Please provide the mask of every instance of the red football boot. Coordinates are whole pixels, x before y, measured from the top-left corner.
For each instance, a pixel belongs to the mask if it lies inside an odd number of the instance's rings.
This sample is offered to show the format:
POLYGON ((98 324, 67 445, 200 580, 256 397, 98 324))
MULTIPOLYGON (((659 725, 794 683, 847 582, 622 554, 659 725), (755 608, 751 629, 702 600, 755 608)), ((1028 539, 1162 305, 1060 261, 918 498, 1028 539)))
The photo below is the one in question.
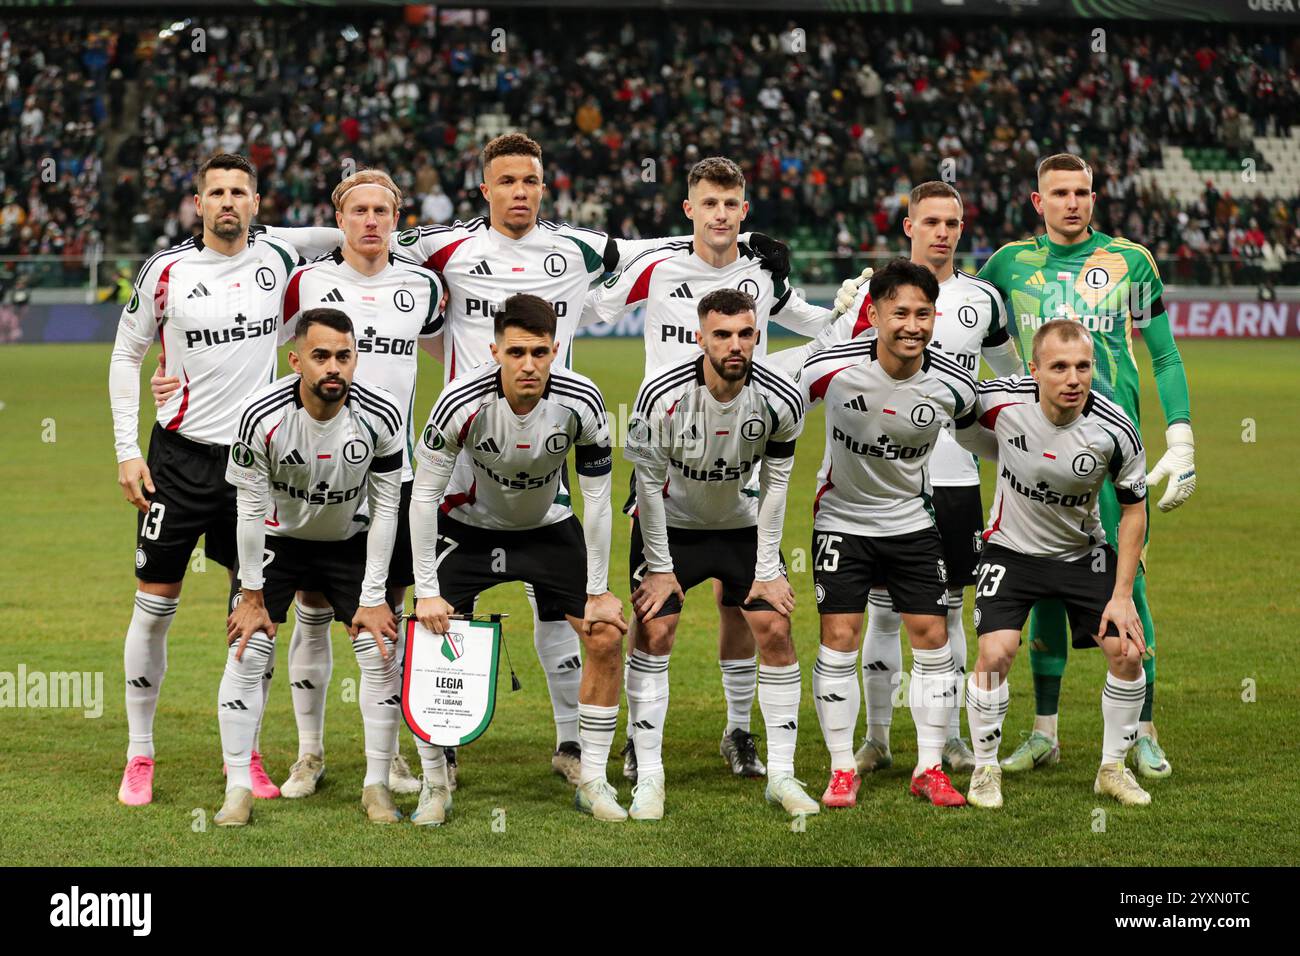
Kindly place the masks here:
POLYGON ((940 765, 935 765, 912 778, 910 789, 912 795, 927 798, 934 806, 947 806, 960 807, 966 804, 966 798, 953 787, 948 777, 941 769, 940 765))

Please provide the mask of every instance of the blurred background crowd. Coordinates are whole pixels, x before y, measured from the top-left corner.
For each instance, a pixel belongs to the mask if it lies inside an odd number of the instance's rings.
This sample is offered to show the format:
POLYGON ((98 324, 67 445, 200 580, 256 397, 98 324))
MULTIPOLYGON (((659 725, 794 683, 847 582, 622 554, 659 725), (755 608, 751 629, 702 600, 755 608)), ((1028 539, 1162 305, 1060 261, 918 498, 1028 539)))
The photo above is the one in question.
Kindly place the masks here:
POLYGON ((1084 155, 1095 169, 1096 226, 1150 246, 1170 283, 1300 283, 1300 169, 1270 159, 1300 125, 1300 37, 1278 30, 1130 23, 1106 27, 1100 53, 1090 26, 952 20, 941 25, 909 18, 682 12, 491 14, 448 25, 407 10, 221 12, 218 17, 4 18, 0 23, 0 256, 58 256, 19 282, 53 281, 92 254, 139 256, 194 232, 191 174, 204 157, 219 150, 245 153, 261 171, 261 223, 294 225, 333 224, 329 195, 346 162, 388 169, 405 191, 404 225, 480 216, 478 150, 493 134, 519 128, 543 143, 549 191, 542 214, 630 237, 680 234, 686 170, 697 158, 720 153, 740 161, 749 178, 750 226, 791 242, 802 282, 835 281, 871 257, 906 248, 900 225, 911 185, 934 177, 953 181, 965 198, 964 260, 974 268, 1002 243, 1034 233, 1040 225, 1028 199, 1037 158, 1063 149, 1084 155))

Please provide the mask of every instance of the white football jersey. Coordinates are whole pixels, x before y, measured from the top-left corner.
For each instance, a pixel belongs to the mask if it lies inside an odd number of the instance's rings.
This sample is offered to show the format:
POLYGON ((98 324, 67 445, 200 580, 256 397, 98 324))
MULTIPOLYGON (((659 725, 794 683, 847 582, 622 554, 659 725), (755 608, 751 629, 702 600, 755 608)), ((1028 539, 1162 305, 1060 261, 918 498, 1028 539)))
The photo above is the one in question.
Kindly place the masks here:
POLYGON ((347 314, 353 323, 358 354, 354 381, 382 388, 396 397, 401 407, 404 442, 402 481, 412 479, 413 427, 412 418, 417 376, 417 338, 439 334, 443 319, 437 308, 444 291, 439 276, 408 259, 390 253, 388 266, 371 277, 361 274, 344 260, 342 250, 337 248, 325 257, 298 267, 290 277, 285 298, 281 341, 292 340, 298 318, 304 310, 323 307, 336 308, 347 314))
POLYGON ((441 275, 450 295, 445 309, 444 344, 444 384, 479 367, 495 363, 489 348, 494 339, 494 314, 513 293, 530 293, 549 301, 557 313, 558 361, 571 368, 573 339, 591 283, 624 258, 630 258, 643 249, 656 245, 660 240, 611 240, 604 232, 543 220, 518 240, 492 228, 486 217, 446 226, 424 226, 394 235, 392 249, 441 275))
MULTIPOLYGON (((953 359, 974 377, 978 377, 981 350, 1002 344, 1009 338, 1008 319, 1003 299, 993 284, 956 269, 952 276, 940 283, 931 348, 939 350, 953 359)), ((948 419, 933 451, 929 463, 930 480, 934 486, 967 486, 980 484, 976 458, 960 447, 952 436, 953 422, 948 419)), ((805 356, 836 344, 874 333, 868 314, 870 301, 869 282, 860 287, 853 305, 807 347, 805 356)))
POLYGON ((832 311, 807 303, 782 279, 777 279, 762 267, 761 260, 748 244, 740 241, 737 260, 717 269, 695 254, 693 240, 673 240, 640 254, 591 293, 581 324, 586 325, 613 322, 642 303, 645 309, 646 376, 656 369, 698 354, 698 302, 705 294, 718 289, 740 289, 755 298, 758 336, 753 358, 762 360, 767 354, 768 325, 771 319, 791 330, 809 336, 817 336, 831 319, 832 311))
POLYGON ((1120 405, 1093 390, 1078 417, 1065 427, 1049 422, 1039 403, 1038 384, 1030 377, 1016 376, 979 383, 977 409, 981 426, 994 432, 998 449, 998 475, 995 498, 990 511, 984 540, 1027 555, 1067 560, 1081 558, 1107 539, 1100 518, 1098 494, 1107 476, 1111 476, 1120 504, 1136 504, 1146 497, 1146 457, 1139 432, 1120 405))
MULTIPOLYGON (((158 253, 147 261, 136 278, 134 295, 121 314, 114 354, 127 353, 140 362, 157 334, 161 339, 164 374, 179 377, 181 385, 155 413, 162 427, 204 444, 229 445, 234 439, 240 406, 251 393, 275 379, 277 336, 287 278, 300 260, 296 250, 282 240, 252 228, 246 248, 231 257, 206 248, 200 236, 158 253)), ((113 412, 118 461, 139 456, 137 408, 119 407, 115 400, 113 412)))
POLYGON ((934 526, 930 485, 926 464, 947 419, 968 418, 974 407, 976 382, 969 372, 938 351, 924 350, 921 370, 902 382, 891 377, 877 362, 875 336, 842 344, 818 352, 804 364, 799 383, 807 407, 820 400, 826 403, 826 450, 818 476, 818 488, 814 502, 814 529, 864 536, 895 536, 934 526))
POLYGON ((704 354, 696 347, 696 355, 655 371, 641 385, 629 423, 625 457, 656 480, 662 473, 665 520, 669 527, 698 529, 751 527, 758 522, 757 492, 745 490, 764 457, 789 458, 803 426, 803 402, 791 378, 759 362, 752 363, 749 377, 737 397, 724 404, 716 400, 704 382, 704 354))
POLYGON ((500 365, 494 364, 457 378, 440 394, 415 452, 421 466, 456 463, 440 510, 465 524, 488 529, 521 530, 554 524, 572 515, 569 494, 560 481, 568 450, 575 449, 575 468, 580 475, 600 476, 611 472, 610 437, 604 401, 596 386, 584 376, 553 364, 543 397, 525 417, 516 416, 502 392, 500 365))
POLYGON ((270 512, 264 521, 267 534, 311 540, 334 541, 347 539, 368 526, 367 480, 371 473, 385 474, 401 470, 404 441, 400 409, 393 396, 382 389, 353 383, 340 411, 327 422, 316 421, 304 408, 300 394, 300 375, 286 376, 258 390, 239 406, 238 436, 231 448, 225 479, 237 487, 269 490, 270 512))

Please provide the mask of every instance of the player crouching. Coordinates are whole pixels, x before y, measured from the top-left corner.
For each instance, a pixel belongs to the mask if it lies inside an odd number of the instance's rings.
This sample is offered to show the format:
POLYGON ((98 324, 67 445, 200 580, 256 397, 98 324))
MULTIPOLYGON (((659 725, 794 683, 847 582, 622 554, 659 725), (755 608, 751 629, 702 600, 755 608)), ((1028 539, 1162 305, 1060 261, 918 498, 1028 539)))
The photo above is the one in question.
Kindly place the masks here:
MULTIPOLYGON (((452 380, 436 402, 417 448, 419 465, 413 490, 410 522, 416 582, 416 617, 433 632, 445 634, 451 614, 470 611, 479 592, 509 580, 532 585, 541 621, 567 620, 583 641, 586 654, 579 694, 580 783, 574 799, 577 809, 609 822, 628 818, 604 773, 617 722, 623 634, 627 629, 620 600, 607 589, 612 510, 610 437, 603 397, 590 379, 553 364, 556 357, 556 316, 552 305, 537 296, 517 293, 496 312, 491 352, 497 363, 452 380), (584 500, 585 529, 574 514, 560 479, 569 448, 575 449, 575 468, 584 500)), ((440 748, 419 744, 425 779, 414 824, 443 824, 451 803, 440 748)))
POLYGON ((357 355, 351 319, 338 309, 321 308, 304 311, 295 328, 295 345, 288 358, 295 373, 254 392, 244 404, 225 477, 237 488, 239 569, 228 624, 230 648, 218 695, 218 716, 228 777, 225 801, 214 821, 221 826, 242 826, 250 820, 252 798, 249 763, 263 708, 262 679, 273 653, 275 634, 298 590, 318 591, 328 599, 336 619, 348 626, 361 673, 359 702, 364 728, 366 766, 361 803, 372 823, 400 821, 387 782, 397 740, 401 683, 395 656, 396 622, 385 600, 385 582, 397 527, 404 433, 400 411, 390 392, 353 383, 357 355))
POLYGON ((1107 656, 1108 672, 1101 698, 1104 725, 1101 763, 1093 789, 1127 805, 1148 805, 1150 798, 1123 762, 1136 737, 1146 684, 1141 665, 1146 643, 1132 593, 1145 533, 1145 456, 1139 433, 1121 407, 1092 390, 1093 340, 1082 324, 1068 320, 1052 320, 1040 327, 1032 341, 1031 379, 1016 376, 979 384, 978 419, 992 441, 978 453, 998 459, 998 481, 976 587, 975 625, 979 636, 979 657, 967 687, 968 716, 977 760, 967 800, 978 807, 1001 807, 1001 769, 996 755, 1009 698, 1007 679, 1030 608, 1042 599, 1057 599, 1066 606, 1076 648, 1100 645, 1107 656), (1108 474, 1112 479, 1121 508, 1117 555, 1107 542, 1099 511, 1099 493, 1108 474))
POLYGON ((740 608, 759 648, 758 697, 767 732, 768 780, 765 797, 794 816, 819 812, 793 775, 801 679, 790 631, 795 596, 784 574, 779 551, 795 443, 803 425, 803 403, 793 382, 782 372, 752 358, 758 336, 754 298, 740 290, 720 289, 703 296, 698 307, 700 353, 657 370, 642 383, 629 424, 625 455, 636 467, 638 512, 632 531, 630 570, 638 627, 627 670, 628 723, 638 761, 638 779, 630 815, 639 820, 661 820, 664 810, 663 731, 669 698, 668 665, 685 591, 714 577, 722 582, 722 605, 740 608), (760 491, 757 501, 744 490, 761 463, 760 491))

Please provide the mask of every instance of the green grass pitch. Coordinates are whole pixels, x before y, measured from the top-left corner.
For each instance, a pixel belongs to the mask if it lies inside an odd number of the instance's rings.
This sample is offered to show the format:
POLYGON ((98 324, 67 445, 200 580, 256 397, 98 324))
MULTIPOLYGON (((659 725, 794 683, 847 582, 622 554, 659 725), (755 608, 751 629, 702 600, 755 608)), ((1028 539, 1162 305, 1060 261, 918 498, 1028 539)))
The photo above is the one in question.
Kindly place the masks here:
MULTIPOLYGON (((485 736, 462 752, 462 781, 449 826, 431 830, 366 825, 358 804, 363 765, 360 713, 341 693, 358 671, 341 627, 334 628, 336 666, 328 711, 326 777, 316 798, 257 803, 253 826, 232 832, 210 825, 223 791, 214 698, 224 655, 225 570, 214 564, 188 577, 170 637, 169 669, 158 712, 156 799, 148 808, 126 809, 115 800, 127 739, 122 697, 122 639, 131 611, 134 515, 117 488, 106 388, 107 345, 9 346, 0 351, 0 485, 11 491, 0 552, 0 671, 102 671, 105 709, 97 720, 72 710, 0 708, 0 863, 75 865, 586 864, 1132 864, 1294 865, 1300 850, 1293 814, 1294 733, 1300 720, 1296 543, 1300 536, 1296 383, 1300 342, 1184 342, 1198 446, 1199 492, 1175 514, 1154 513, 1148 571, 1160 653, 1156 719, 1175 774, 1152 786, 1153 806, 1127 810, 1091 794, 1100 740, 1101 654, 1077 652, 1063 682, 1061 765, 1007 780, 1002 812, 934 809, 906 795, 916 739, 906 708, 894 720, 895 769, 865 780, 857 809, 811 817, 802 832, 762 798, 762 783, 732 778, 716 752, 725 714, 716 655, 716 613, 706 588, 690 594, 672 666, 672 702, 666 735, 667 817, 659 824, 602 825, 572 810, 572 791, 548 769, 554 732, 545 684, 531 646, 529 615, 519 584, 488 592, 481 607, 511 613, 506 638, 524 689, 513 694, 503 667, 495 721, 485 736)), ((813 484, 822 449, 822 411, 815 411, 801 439, 785 536, 785 554, 795 562, 795 636, 805 675, 797 770, 815 796, 824 788, 829 769, 809 690, 818 630, 807 559, 813 484)), ((612 410, 632 400, 642 372, 642 347, 633 340, 580 340, 576 367, 596 380, 612 410)), ((285 626, 262 745, 273 778, 281 782, 297 752, 286 667, 289 626, 285 626)), ((1013 672, 1008 747, 1033 720, 1027 653, 1013 672)), ((1163 425, 1144 352, 1146 438, 1153 458, 1164 451, 1163 425)), ((616 518, 611 583, 625 592, 628 525, 616 518)), ((441 371, 421 357, 420 424, 434 398, 441 371)), ((628 466, 616 456, 616 496, 626 487, 628 466)), ((609 771, 626 801, 628 789, 613 760, 609 771)))

